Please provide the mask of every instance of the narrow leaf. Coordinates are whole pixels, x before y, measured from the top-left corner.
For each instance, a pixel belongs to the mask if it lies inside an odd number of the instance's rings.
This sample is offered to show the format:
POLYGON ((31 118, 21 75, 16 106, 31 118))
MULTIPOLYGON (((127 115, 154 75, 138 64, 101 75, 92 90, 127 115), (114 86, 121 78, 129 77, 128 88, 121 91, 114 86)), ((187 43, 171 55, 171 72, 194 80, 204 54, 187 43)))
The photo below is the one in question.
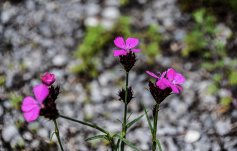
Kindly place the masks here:
POLYGON ((126 144, 133 149, 137 151, 142 151, 139 149, 134 145, 126 139, 120 136, 121 135, 116 135, 116 137, 126 144))
POLYGON ((159 149, 159 151, 162 151, 161 145, 159 139, 156 140, 157 144, 157 145, 159 149))
POLYGON ((153 134, 153 130, 151 122, 148 116, 148 113, 146 108, 143 104, 145 112, 147 121, 148 121, 149 128, 151 132, 151 134, 153 134))
POLYGON ((144 115, 143 113, 142 115, 141 115, 130 122, 128 123, 126 127, 127 127, 127 130, 129 128, 134 124, 140 120, 144 115))
POLYGON ((97 136, 93 136, 86 139, 85 141, 89 141, 97 139, 104 139, 108 140, 107 137, 107 135, 95 135, 97 136))

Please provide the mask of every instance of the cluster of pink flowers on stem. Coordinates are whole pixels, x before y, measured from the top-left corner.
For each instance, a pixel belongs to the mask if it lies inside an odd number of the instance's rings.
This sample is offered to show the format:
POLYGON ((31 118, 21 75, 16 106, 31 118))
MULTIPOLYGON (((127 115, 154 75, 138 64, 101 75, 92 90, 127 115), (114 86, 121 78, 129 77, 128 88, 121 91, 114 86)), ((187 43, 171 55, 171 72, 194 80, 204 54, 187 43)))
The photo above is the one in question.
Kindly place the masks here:
POLYGON ((32 96, 28 96, 24 98, 22 104, 21 108, 24 117, 27 122, 31 122, 35 120, 39 117, 40 113, 40 110, 45 107, 44 106, 43 102, 45 101, 49 94, 49 89, 48 87, 52 85, 55 81, 55 75, 50 73, 46 72, 41 78, 42 83, 37 85, 33 87, 33 92, 35 97, 33 98, 32 96))

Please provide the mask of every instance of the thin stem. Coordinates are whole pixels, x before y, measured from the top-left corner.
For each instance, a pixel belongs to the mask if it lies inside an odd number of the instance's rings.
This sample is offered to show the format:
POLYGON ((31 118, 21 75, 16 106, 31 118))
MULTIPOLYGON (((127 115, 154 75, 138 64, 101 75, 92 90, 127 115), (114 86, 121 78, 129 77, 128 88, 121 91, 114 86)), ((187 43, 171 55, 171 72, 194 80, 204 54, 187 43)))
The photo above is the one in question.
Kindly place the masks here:
POLYGON ((62 151, 64 151, 60 138, 59 130, 58 127, 56 119, 52 120, 54 121, 55 129, 55 133, 57 137, 61 150, 62 151))
POLYGON ((158 116, 159 108, 159 104, 156 104, 154 108, 153 114, 154 118, 153 121, 154 119, 153 127, 152 142, 152 151, 156 151, 157 139, 156 140, 157 128, 158 116))
POLYGON ((58 116, 60 117, 68 120, 72 120, 71 121, 79 123, 90 127, 98 130, 108 135, 109 137, 110 135, 111 134, 102 128, 94 124, 92 124, 78 120, 65 116, 61 115, 58 116))
MULTIPOLYGON (((124 112, 123 122, 122 129, 122 137, 125 138, 126 138, 126 134, 127 126, 126 128, 127 122, 127 111, 128 99, 127 101, 128 97, 128 82, 129 72, 126 72, 126 82, 125 93, 125 97, 124 112)), ((125 146, 124 142, 121 142, 121 151, 124 151, 124 146, 125 146)))

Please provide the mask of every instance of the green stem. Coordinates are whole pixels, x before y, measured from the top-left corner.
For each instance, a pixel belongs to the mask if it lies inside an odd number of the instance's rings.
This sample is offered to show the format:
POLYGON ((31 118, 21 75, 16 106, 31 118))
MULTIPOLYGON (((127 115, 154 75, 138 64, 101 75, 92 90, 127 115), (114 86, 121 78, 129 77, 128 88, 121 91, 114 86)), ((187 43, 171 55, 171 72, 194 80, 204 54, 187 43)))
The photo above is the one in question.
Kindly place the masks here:
POLYGON ((64 151, 60 138, 59 130, 58 127, 56 119, 52 120, 54 121, 55 129, 55 133, 57 137, 61 150, 62 151, 64 151))
MULTIPOLYGON (((126 128, 127 122, 127 111, 128 99, 127 101, 128 97, 128 84, 129 72, 126 72, 126 80, 125 95, 125 100, 124 104, 125 102, 124 107, 124 115, 122 127, 122 137, 125 138, 126 138, 126 134, 127 126, 126 128)), ((124 151, 124 146, 125 146, 124 142, 121 142, 121 151, 124 151)))
POLYGON ((58 116, 60 117, 68 120, 72 120, 71 121, 79 123, 90 127, 98 130, 108 135, 109 137, 110 135, 111 134, 102 128, 94 124, 92 124, 78 120, 65 116, 61 115, 58 116))
POLYGON ((152 141, 152 151, 156 151, 157 139, 156 140, 157 128, 158 116, 159 108, 159 104, 156 104, 154 108, 153 114, 154 118, 153 128, 152 141))

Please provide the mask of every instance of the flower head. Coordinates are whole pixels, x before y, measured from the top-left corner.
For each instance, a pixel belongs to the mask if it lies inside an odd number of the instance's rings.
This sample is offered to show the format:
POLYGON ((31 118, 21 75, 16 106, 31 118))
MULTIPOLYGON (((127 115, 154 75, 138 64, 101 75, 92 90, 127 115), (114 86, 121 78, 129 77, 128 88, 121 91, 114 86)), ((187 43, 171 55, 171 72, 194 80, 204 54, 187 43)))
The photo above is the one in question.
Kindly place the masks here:
POLYGON ((35 120, 39 117, 40 111, 40 110, 43 106, 43 103, 47 97, 49 93, 49 90, 47 86, 43 84, 39 84, 39 85, 34 86, 33 90, 35 97, 36 98, 34 98, 30 96, 25 97, 23 100, 21 108, 24 117, 27 122, 31 122, 35 120))
POLYGON ((135 49, 135 47, 139 44, 139 40, 136 38, 132 38, 130 37, 126 39, 126 43, 123 37, 118 37, 114 40, 114 44, 117 45, 115 46, 121 49, 115 50, 114 51, 114 55, 115 57, 124 55, 128 55, 126 54, 131 51, 132 52, 137 53, 135 52, 140 52, 140 49, 135 49))
POLYGON ((42 83, 48 86, 52 85, 55 81, 56 79, 54 74, 47 72, 42 76, 41 75, 41 79, 42 83))
POLYGON ((147 71, 145 72, 154 78, 156 78, 156 85, 162 90, 166 89, 167 88, 171 88, 173 93, 177 93, 177 94, 181 92, 182 90, 182 88, 181 83, 182 85, 185 81, 185 77, 181 74, 175 71, 174 69, 170 68, 168 70, 164 72, 160 75, 160 72, 158 75, 149 71, 147 71))

